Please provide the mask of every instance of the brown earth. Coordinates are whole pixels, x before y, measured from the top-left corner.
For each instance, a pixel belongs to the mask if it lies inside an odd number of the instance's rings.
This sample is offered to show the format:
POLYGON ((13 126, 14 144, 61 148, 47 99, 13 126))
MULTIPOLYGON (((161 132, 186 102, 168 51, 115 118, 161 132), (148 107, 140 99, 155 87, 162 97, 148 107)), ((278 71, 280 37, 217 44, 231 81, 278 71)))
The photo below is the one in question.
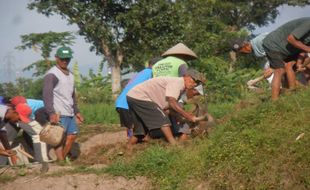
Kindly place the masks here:
POLYGON ((110 190, 143 189, 143 190, 151 188, 151 181, 144 177, 139 177, 132 179, 128 179, 124 177, 116 176, 110 176, 106 174, 100 175, 84 173, 86 174, 78 173, 70 174, 70 170, 74 169, 77 166, 85 166, 99 169, 104 167, 113 161, 116 156, 123 156, 123 151, 125 151, 126 139, 126 131, 117 131, 115 132, 106 132, 92 136, 80 144, 82 154, 76 161, 72 162, 72 166, 62 166, 52 163, 49 164, 49 170, 45 175, 40 174, 40 164, 34 164, 27 167, 9 167, 0 168, 0 175, 8 175, 14 177, 16 179, 7 183, 0 183, 1 190, 21 190, 19 189, 28 190, 28 189, 35 190, 58 190, 62 189, 69 190, 93 190, 91 189, 110 190))
MULTIPOLYGON (((54 163, 49 163, 49 171, 43 175, 40 172, 41 164, 35 164, 25 167, 10 167, 0 168, 0 190, 21 190, 43 190, 47 189, 52 190, 58 190, 60 189, 69 190, 73 189, 78 190, 107 189, 116 190, 120 189, 124 190, 129 189, 144 189, 142 190, 152 189, 151 181, 145 177, 137 177, 133 179, 129 179, 119 176, 112 176, 105 174, 99 174, 99 175, 80 172, 73 172, 71 171, 77 168, 83 166, 90 168, 100 169, 105 167, 121 156, 125 159, 131 159, 134 154, 126 152, 126 145, 127 139, 125 130, 120 131, 119 126, 108 126, 110 127, 99 125, 91 125, 83 127, 77 141, 79 142, 80 146, 81 154, 77 160, 73 161, 71 165, 61 166, 54 163), (15 178, 5 183, 5 175, 15 178)), ((134 151, 142 151, 151 143, 163 143, 163 147, 166 143, 160 140, 153 140, 146 144, 142 143, 135 146, 134 151)))

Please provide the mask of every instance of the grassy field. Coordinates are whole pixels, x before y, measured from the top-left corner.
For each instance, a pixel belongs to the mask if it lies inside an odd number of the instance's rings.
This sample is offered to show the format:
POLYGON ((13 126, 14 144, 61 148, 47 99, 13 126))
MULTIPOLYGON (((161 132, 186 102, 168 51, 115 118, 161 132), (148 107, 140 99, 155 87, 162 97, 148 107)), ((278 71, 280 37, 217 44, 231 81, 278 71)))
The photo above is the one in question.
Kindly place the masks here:
POLYGON ((80 111, 83 115, 85 119, 85 124, 118 124, 119 122, 119 118, 114 105, 102 104, 83 104, 81 105, 80 106, 80 111))
MULTIPOLYGON (((92 168, 90 162, 73 162, 73 170, 69 171, 70 174, 75 173, 83 174, 92 173, 99 175, 109 174, 133 179, 137 176, 144 176, 152 181, 152 189, 205 189, 226 190, 253 189, 262 190, 266 189, 303 190, 310 189, 310 155, 309 151, 310 143, 310 117, 307 116, 310 111, 310 90, 300 90, 282 97, 276 102, 272 102, 264 95, 249 96, 247 99, 234 103, 209 104, 209 110, 218 120, 218 124, 207 138, 196 138, 189 142, 180 144, 176 146, 170 146, 162 140, 154 140, 149 143, 140 144, 136 145, 133 154, 121 153, 124 149, 124 144, 118 144, 95 148, 98 164, 102 160, 107 160, 103 163, 109 166, 99 169, 92 168)), ((110 131, 116 131, 121 130, 119 126, 110 123, 118 123, 118 117, 113 105, 81 105, 81 111, 87 119, 88 126, 81 129, 81 136, 87 139, 93 135, 110 131)), ((0 183, 14 180, 17 177, 6 175, 0 175, 0 183)), ((61 175, 67 173, 62 171, 61 175)))
MULTIPOLYGON (((217 126, 213 133, 206 139, 196 139, 190 144, 177 147, 167 147, 157 144, 151 145, 142 151, 138 152, 132 160, 119 160, 107 168, 105 172, 112 174, 130 177, 139 176, 146 176, 154 181, 155 189, 193 189, 199 187, 202 189, 310 189, 310 155, 309 151, 310 143, 310 118, 307 116, 310 110, 310 91, 309 90, 285 96, 276 102, 267 101, 254 104, 251 99, 249 104, 243 102, 246 106, 235 106, 225 105, 223 109, 227 107, 230 111, 230 118, 226 120, 223 124, 217 126)), ((223 114, 217 110, 219 115, 223 114)))

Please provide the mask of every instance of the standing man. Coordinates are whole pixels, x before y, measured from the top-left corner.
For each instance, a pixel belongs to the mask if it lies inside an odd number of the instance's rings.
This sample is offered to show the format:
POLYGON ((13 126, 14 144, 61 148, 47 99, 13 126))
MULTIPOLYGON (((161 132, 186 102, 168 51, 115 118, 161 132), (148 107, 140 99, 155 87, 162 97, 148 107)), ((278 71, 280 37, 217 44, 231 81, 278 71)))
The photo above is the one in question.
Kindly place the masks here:
POLYGON ((303 52, 308 53, 310 52, 310 17, 306 17, 293 20, 281 26, 266 36, 263 41, 263 46, 265 50, 267 58, 270 62, 270 67, 274 69, 274 77, 272 81, 272 100, 277 100, 280 92, 281 78, 285 72, 287 76, 288 82, 290 88, 295 88, 295 74, 291 66, 292 64, 291 62, 297 59, 299 54, 303 52))
POLYGON ((82 123, 84 120, 78 109, 77 104, 74 83, 74 78, 73 74, 69 71, 68 66, 72 57, 72 52, 71 48, 67 47, 60 47, 57 51, 55 56, 57 64, 48 71, 47 72, 44 78, 43 87, 43 97, 44 105, 46 109, 49 116, 49 121, 52 123, 56 123, 60 122, 65 129, 66 136, 65 143, 56 148, 56 153, 58 160, 64 160, 76 138, 78 131, 77 123, 82 123))

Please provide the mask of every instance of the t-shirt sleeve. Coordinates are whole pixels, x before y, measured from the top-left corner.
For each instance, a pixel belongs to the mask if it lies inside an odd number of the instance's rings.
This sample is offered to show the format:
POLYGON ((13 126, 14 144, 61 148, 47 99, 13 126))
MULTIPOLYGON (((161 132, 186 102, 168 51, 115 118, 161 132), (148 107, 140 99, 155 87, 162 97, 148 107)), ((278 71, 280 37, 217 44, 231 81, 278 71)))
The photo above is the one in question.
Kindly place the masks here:
POLYGON ((178 70, 179 74, 179 77, 182 77, 187 74, 188 67, 187 64, 183 63, 185 64, 180 65, 178 70))
POLYGON ((299 40, 306 34, 310 32, 310 20, 308 21, 306 21, 301 24, 290 33, 295 37, 295 38, 299 40))
POLYGON ((48 114, 51 115, 49 114, 55 113, 55 111, 53 105, 53 90, 57 84, 58 82, 58 81, 57 77, 53 74, 50 73, 45 76, 43 82, 43 99, 44 105, 48 114))
POLYGON ((171 82, 166 86, 166 90, 165 95, 167 97, 172 97, 176 99, 177 100, 180 95, 181 92, 184 88, 184 82, 176 81, 172 82, 171 82))

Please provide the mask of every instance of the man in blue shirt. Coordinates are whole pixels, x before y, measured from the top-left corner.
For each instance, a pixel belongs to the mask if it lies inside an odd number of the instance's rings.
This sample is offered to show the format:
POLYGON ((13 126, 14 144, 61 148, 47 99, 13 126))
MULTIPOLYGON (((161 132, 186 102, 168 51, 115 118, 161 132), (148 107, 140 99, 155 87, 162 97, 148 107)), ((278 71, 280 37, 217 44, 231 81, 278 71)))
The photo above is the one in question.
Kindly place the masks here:
POLYGON ((151 59, 148 64, 148 67, 141 71, 132 78, 131 79, 125 87, 121 93, 116 100, 115 105, 117 111, 119 115, 120 119, 121 126, 127 128, 127 136, 129 137, 132 135, 133 123, 132 117, 129 111, 129 107, 127 101, 126 96, 129 90, 130 90, 135 86, 143 82, 152 78, 152 67, 155 63, 161 59, 161 58, 156 57, 156 58, 151 59))

